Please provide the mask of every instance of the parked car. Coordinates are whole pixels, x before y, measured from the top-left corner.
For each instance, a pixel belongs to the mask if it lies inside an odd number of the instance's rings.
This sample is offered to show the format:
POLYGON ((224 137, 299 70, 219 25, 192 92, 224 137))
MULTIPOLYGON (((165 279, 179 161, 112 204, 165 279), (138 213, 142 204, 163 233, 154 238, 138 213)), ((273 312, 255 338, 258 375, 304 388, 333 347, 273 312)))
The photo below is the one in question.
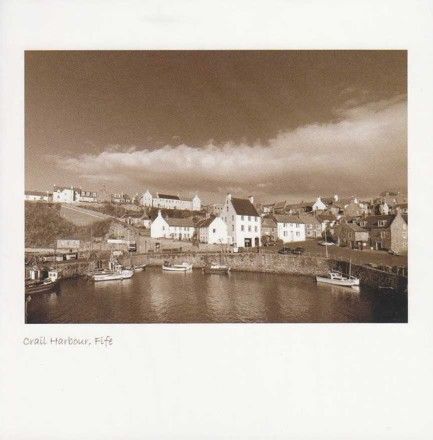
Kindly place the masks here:
POLYGON ((391 250, 389 250, 388 253, 392 255, 399 255, 399 253, 395 251, 391 250))
POLYGON ((323 241, 319 242, 319 245, 326 246, 334 245, 334 243, 332 242, 326 241, 323 241))
POLYGON ((304 252, 305 251, 304 248, 300 247, 296 247, 296 248, 292 250, 292 253, 298 255, 302 255, 304 252))
POLYGON ((293 253, 293 249, 291 248, 284 247, 280 249, 279 248, 278 253, 284 255, 288 255, 293 253))

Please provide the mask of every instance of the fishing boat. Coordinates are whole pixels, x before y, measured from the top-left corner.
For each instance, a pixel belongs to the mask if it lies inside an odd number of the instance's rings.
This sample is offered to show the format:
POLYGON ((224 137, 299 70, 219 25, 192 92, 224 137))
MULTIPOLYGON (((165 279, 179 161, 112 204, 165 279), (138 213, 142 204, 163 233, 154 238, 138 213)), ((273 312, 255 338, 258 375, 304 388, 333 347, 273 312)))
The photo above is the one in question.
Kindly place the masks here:
POLYGON ((229 274, 230 272, 230 267, 224 264, 210 263, 212 264, 207 265, 203 268, 203 272, 207 274, 229 274))
POLYGON ((343 275, 341 272, 334 271, 330 271, 327 276, 316 276, 316 281, 319 282, 324 283, 341 286, 352 287, 358 287, 360 283, 359 278, 350 275, 348 276, 343 275))
POLYGON ((25 295, 27 296, 37 294, 42 294, 49 293, 53 292, 57 290, 59 286, 59 272, 55 270, 48 271, 48 277, 42 280, 27 280, 25 283, 25 295))
POLYGON ((134 274, 134 270, 130 269, 116 269, 118 270, 110 271, 106 271, 98 273, 93 274, 92 278, 95 282, 100 281, 109 281, 118 280, 131 279, 134 274))
POLYGON ((180 264, 174 264, 170 262, 166 261, 165 261, 162 266, 162 270, 166 271, 183 272, 189 271, 192 270, 192 264, 191 264, 184 262, 180 264))

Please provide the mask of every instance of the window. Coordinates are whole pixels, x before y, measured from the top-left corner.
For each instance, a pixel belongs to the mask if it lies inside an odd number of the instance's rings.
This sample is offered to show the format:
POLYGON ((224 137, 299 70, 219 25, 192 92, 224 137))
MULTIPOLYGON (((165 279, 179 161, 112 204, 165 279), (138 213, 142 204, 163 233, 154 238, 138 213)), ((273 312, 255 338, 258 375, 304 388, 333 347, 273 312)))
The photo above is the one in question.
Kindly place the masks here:
POLYGON ((228 213, 229 209, 228 204, 226 208, 226 209, 228 213))
POLYGON ((216 233, 216 229, 214 227, 212 230, 213 233, 216 233))
POLYGON ((244 216, 242 214, 241 218, 242 222, 244 220, 244 216))
POLYGON ((244 231, 244 225, 241 225, 241 231, 244 231))
POLYGON ((283 234, 285 238, 287 235, 287 231, 284 231, 284 234, 283 234))
POLYGON ((248 221, 251 221, 251 217, 249 215, 248 217, 248 221))
POLYGON ((251 226, 248 226, 248 232, 251 232, 251 226))
POLYGON ((255 226, 255 232, 258 232, 258 228, 259 227, 255 226))
POLYGON ((296 232, 296 237, 299 237, 300 236, 300 232, 296 232))
POLYGON ((234 215, 232 215, 232 221, 234 221, 234 215))
POLYGON ((232 225, 232 231, 234 231, 234 225, 232 225))

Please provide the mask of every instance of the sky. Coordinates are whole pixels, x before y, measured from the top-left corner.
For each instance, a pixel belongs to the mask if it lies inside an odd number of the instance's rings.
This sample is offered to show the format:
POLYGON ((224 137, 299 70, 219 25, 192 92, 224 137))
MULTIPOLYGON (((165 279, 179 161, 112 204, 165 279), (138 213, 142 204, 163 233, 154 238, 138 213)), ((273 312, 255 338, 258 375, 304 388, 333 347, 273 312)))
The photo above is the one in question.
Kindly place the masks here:
POLYGON ((148 189, 152 192, 171 193, 189 197, 197 193, 204 202, 222 202, 228 192, 239 197, 254 195, 257 201, 266 202, 285 200, 293 202, 331 195, 371 197, 387 189, 407 191, 407 51, 26 51, 25 58, 25 156, 27 190, 52 190, 53 185, 77 186, 94 191, 104 188, 113 192, 141 193, 148 189))

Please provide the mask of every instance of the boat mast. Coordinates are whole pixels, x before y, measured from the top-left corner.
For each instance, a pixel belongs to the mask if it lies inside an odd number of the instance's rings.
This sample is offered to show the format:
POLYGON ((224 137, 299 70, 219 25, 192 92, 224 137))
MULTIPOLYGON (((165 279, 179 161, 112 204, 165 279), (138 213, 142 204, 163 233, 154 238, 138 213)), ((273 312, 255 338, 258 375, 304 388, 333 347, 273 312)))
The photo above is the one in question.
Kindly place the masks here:
POLYGON ((327 239, 326 230, 326 226, 325 228, 325 254, 327 259, 328 257, 328 250, 327 239))

